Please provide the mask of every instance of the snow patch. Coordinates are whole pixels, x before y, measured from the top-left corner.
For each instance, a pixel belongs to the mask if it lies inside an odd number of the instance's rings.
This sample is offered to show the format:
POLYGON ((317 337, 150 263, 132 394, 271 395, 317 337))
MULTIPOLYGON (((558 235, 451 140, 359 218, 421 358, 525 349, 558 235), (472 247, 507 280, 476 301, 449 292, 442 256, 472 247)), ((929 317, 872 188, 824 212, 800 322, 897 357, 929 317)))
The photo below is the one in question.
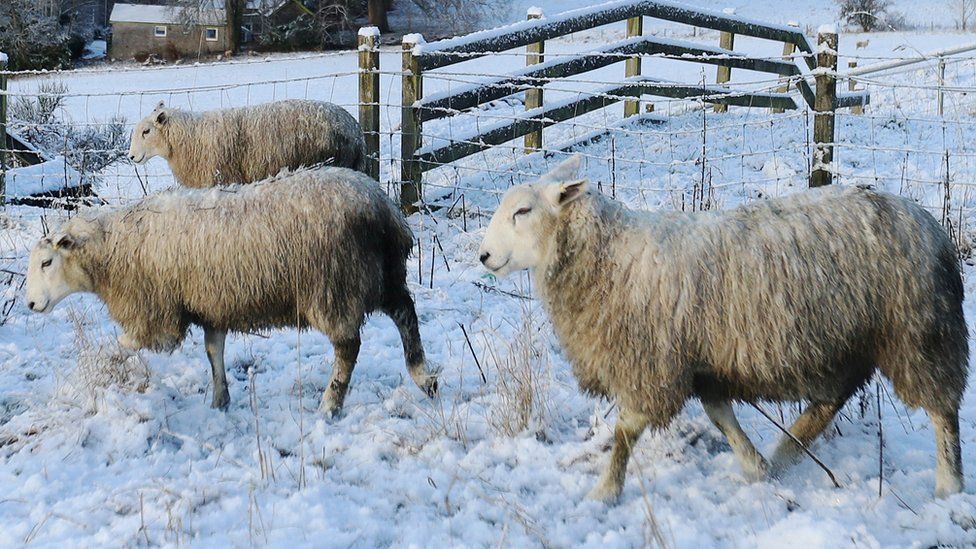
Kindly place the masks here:
POLYGON ((541 18, 544 16, 543 9, 537 6, 533 6, 527 9, 527 16, 531 18, 541 18))
POLYGON ((8 196, 24 197, 71 187, 80 186, 82 177, 80 173, 66 163, 64 157, 58 156, 52 160, 35 165, 9 170, 6 175, 6 192, 8 196))
POLYGON ((818 27, 817 34, 838 34, 838 28, 836 23, 829 23, 827 24, 823 24, 818 27))
POLYGON ((358 31, 358 36, 363 37, 379 37, 381 33, 378 27, 374 26, 363 26, 358 31))

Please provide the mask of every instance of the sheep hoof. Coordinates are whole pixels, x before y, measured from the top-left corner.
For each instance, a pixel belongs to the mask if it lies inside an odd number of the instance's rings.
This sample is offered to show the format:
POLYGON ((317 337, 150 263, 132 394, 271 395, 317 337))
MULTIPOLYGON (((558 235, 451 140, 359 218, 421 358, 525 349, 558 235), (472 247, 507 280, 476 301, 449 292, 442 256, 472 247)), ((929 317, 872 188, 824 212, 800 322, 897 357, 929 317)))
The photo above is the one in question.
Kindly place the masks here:
POLYGON ((123 351, 128 351, 133 353, 139 349, 138 343, 131 337, 128 334, 124 333, 117 337, 118 344, 123 351))
POLYGON ((607 505, 615 505, 619 500, 621 492, 621 487, 617 486, 612 483, 601 481, 592 489, 588 495, 588 499, 601 502, 607 505))
POLYGON ((229 395, 222 395, 218 398, 216 394, 212 401, 211 408, 225 412, 228 410, 230 400, 229 395))
POLYGON ((342 410, 342 404, 336 401, 336 399, 327 394, 324 395, 319 408, 319 413, 327 419, 337 419, 342 410))
POLYGON ((963 484, 961 478, 949 478, 941 482, 937 482, 934 494, 937 499, 944 499, 950 497, 955 494, 962 492, 963 488, 963 484))
POLYGON ((418 373, 411 373, 411 376, 419 388, 430 398, 436 397, 439 389, 437 373, 429 373, 425 371, 421 371, 418 373))
POLYGON ((742 468, 744 476, 748 482, 759 482, 767 480, 772 477, 778 476, 773 474, 767 461, 763 459, 755 464, 743 464, 742 468))

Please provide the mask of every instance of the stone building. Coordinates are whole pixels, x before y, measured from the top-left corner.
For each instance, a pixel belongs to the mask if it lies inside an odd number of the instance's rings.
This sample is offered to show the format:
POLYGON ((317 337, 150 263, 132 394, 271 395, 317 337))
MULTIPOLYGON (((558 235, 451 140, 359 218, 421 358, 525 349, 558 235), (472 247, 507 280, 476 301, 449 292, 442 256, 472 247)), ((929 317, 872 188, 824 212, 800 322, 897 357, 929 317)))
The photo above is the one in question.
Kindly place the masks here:
POLYGON ((110 13, 111 37, 108 55, 111 60, 128 60, 134 58, 141 60, 150 55, 168 59, 183 58, 192 58, 221 53, 227 50, 226 23, 224 11, 220 9, 205 10, 198 13, 181 13, 179 9, 167 6, 116 3, 110 13))

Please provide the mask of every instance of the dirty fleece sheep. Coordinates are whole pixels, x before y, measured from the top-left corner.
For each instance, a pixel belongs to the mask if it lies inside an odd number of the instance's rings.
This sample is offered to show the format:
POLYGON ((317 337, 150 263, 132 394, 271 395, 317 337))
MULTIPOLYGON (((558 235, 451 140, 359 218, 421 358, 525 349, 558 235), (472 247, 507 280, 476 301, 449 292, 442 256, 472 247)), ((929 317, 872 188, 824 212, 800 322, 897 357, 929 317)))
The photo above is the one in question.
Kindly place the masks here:
POLYGON ((514 187, 506 193, 488 228, 480 253, 482 264, 498 275, 529 268, 577 379, 586 392, 616 398, 620 408, 609 465, 590 496, 605 501, 616 501, 622 489, 631 448, 647 426, 665 427, 692 396, 700 398, 708 416, 724 435, 750 478, 777 473, 802 457, 802 447, 785 437, 768 464, 743 432, 733 413, 731 401, 807 401, 809 405, 789 431, 807 446, 827 427, 844 402, 880 368, 906 405, 925 408, 934 426, 936 442, 935 495, 946 496, 962 489, 958 410, 967 379, 968 336, 962 310, 963 290, 954 246, 932 216, 913 202, 885 193, 834 186, 750 204, 724 212, 644 212, 630 210, 592 190, 576 176, 580 158, 574 157, 534 184, 514 187))
POLYGON ((129 159, 140 165, 157 156, 166 159, 175 178, 183 186, 197 188, 236 183, 250 183, 275 175, 285 168, 294 169, 322 164, 352 168, 365 173, 366 167, 365 141, 360 125, 345 109, 330 103, 306 100, 288 100, 254 106, 197 113, 168 108, 161 102, 152 113, 135 126, 131 138, 129 159))
POLYGON ((110 315, 123 328, 119 341, 124 347, 171 351, 183 340, 190 324, 202 326, 214 381, 213 408, 226 408, 229 402, 223 359, 224 342, 227 331, 245 332, 280 327, 311 327, 327 335, 335 347, 335 365, 320 406, 326 415, 340 411, 360 348, 360 329, 368 313, 379 310, 391 317, 399 330, 410 376, 429 396, 436 392, 436 377, 426 367, 413 300, 407 288, 405 262, 414 239, 401 213, 370 177, 348 169, 332 167, 297 171, 269 181, 204 190, 172 189, 127 208, 84 212, 36 245, 30 259, 27 281, 28 306, 36 312, 49 312, 64 297, 75 292, 95 292, 106 304, 110 315))

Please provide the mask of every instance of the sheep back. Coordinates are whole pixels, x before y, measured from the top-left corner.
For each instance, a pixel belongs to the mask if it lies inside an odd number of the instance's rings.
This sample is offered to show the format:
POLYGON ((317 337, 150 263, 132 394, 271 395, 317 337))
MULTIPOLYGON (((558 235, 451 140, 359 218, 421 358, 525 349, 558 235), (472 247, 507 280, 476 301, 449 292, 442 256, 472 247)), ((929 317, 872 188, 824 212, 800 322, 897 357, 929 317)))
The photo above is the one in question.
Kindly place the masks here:
POLYGON ((283 169, 294 169, 322 164, 365 171, 365 140, 359 123, 345 109, 330 103, 307 100, 288 100, 253 106, 210 111, 199 113, 173 111, 165 129, 171 152, 167 160, 177 181, 184 186, 197 188, 226 184, 254 182, 273 176, 283 169))

